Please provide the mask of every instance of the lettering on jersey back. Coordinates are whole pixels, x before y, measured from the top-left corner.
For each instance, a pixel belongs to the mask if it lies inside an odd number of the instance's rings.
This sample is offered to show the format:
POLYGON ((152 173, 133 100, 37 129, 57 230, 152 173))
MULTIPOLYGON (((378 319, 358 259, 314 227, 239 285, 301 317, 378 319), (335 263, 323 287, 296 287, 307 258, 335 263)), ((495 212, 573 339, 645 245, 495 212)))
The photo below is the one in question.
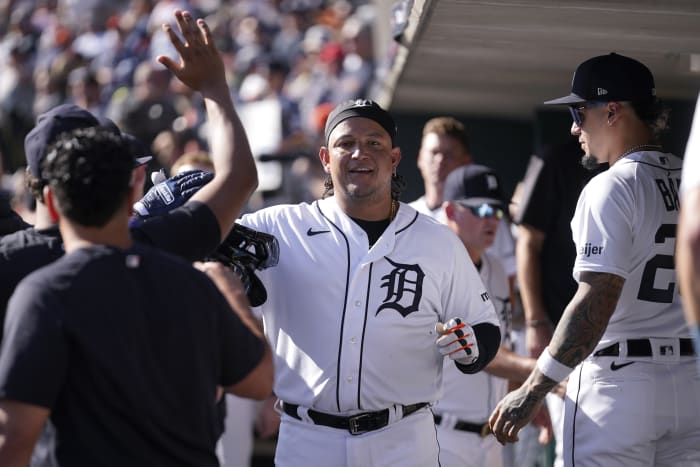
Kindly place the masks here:
POLYGON ((382 277, 382 282, 380 286, 387 289, 387 293, 383 303, 379 306, 375 315, 385 309, 391 309, 396 311, 405 317, 411 313, 418 311, 420 302, 422 297, 422 290, 423 280, 425 275, 419 265, 415 264, 411 265, 393 262, 388 258, 384 258, 395 268, 382 277))
POLYGON ((679 211, 679 203, 678 190, 680 186, 680 179, 668 177, 667 179, 656 178, 655 181, 660 192, 666 209, 668 211, 679 211))

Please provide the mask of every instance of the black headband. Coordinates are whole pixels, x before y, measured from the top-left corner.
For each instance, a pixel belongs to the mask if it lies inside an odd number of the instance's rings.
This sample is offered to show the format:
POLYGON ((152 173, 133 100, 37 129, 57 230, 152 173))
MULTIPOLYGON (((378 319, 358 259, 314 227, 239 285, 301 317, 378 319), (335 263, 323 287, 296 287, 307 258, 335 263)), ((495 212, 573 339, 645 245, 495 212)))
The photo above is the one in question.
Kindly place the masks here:
POLYGON ((383 109, 376 103, 370 100, 359 99, 357 100, 349 100, 338 105, 329 115, 325 127, 325 140, 328 145, 330 134, 335 127, 343 121, 349 118, 356 117, 361 117, 370 119, 376 122, 384 128, 391 138, 392 146, 396 146, 397 129, 393 119, 388 112, 383 109))

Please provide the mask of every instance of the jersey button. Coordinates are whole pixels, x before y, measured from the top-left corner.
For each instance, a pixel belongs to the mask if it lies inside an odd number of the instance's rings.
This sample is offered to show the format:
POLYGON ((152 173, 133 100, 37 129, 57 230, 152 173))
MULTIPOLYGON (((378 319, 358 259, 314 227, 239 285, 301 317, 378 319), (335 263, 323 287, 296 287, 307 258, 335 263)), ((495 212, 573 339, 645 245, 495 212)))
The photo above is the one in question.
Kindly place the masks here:
POLYGON ((346 378, 348 382, 352 382, 353 378, 352 376, 349 376, 346 378))
POLYGON ((356 300, 354 304, 355 304, 356 307, 360 307, 362 304, 363 303, 359 300, 356 300))
POLYGON ((351 343, 354 344, 357 342, 357 339, 354 337, 353 336, 350 340, 351 343))

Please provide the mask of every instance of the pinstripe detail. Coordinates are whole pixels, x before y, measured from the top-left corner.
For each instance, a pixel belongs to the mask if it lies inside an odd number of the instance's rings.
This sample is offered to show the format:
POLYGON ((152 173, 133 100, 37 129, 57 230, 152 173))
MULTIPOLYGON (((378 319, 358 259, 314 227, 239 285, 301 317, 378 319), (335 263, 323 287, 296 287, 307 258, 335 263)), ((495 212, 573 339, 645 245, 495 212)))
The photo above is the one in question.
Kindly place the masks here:
POLYGON ((414 217, 406 226, 395 232, 395 235, 397 235, 402 232, 409 228, 409 227, 415 223, 418 217, 419 213, 417 211, 414 217))
POLYGON ((572 467, 575 466, 575 437, 576 417, 578 410, 579 405, 578 401, 581 389, 581 377, 584 363, 579 364, 579 372, 578 385, 576 394, 575 405, 572 422, 572 438, 571 440, 572 444, 571 453, 571 457, 572 467))
POLYGON ((360 396, 361 394, 362 372, 362 365, 364 353, 364 337, 365 339, 367 321, 369 304, 370 288, 372 276, 373 264, 375 263, 370 263, 368 280, 367 287, 367 292, 365 302, 365 307, 364 320, 363 324, 361 341, 360 360, 358 380, 357 403, 358 409, 362 409, 360 396))
POLYGON ((320 215, 332 226, 337 230, 345 241, 346 249, 346 271, 345 294, 343 304, 340 333, 338 347, 338 354, 336 370, 336 402, 338 412, 341 412, 339 399, 340 383, 340 366, 342 350, 342 344, 344 337, 344 325, 347 308, 347 301, 349 285, 350 267, 350 253, 349 242, 346 236, 342 230, 330 220, 330 218, 323 213, 317 200, 314 203, 320 215))

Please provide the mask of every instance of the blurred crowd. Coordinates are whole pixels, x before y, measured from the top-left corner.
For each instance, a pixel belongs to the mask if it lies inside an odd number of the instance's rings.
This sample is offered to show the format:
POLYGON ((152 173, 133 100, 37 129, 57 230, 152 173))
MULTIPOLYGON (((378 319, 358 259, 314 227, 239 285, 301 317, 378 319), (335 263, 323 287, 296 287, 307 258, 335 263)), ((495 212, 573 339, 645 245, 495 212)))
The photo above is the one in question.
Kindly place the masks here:
MULTIPOLYGON (((372 37, 373 6, 365 0, 0 0, 0 147, 5 191, 15 191, 21 199, 24 136, 34 125, 38 115, 59 104, 74 103, 100 117, 108 118, 143 143, 144 151, 155 157, 150 170, 164 169, 167 173, 182 154, 207 151, 202 98, 171 78, 171 74, 154 59, 159 55, 177 56, 160 25, 172 21, 172 11, 179 7, 207 20, 225 61, 230 88, 259 163, 260 188, 252 203, 264 204, 303 201, 318 198, 323 188, 320 164, 314 163, 326 116, 334 105, 346 99, 367 96, 378 70, 374 55, 372 37)), ((25 202, 20 199, 16 208, 21 211, 25 202)))

